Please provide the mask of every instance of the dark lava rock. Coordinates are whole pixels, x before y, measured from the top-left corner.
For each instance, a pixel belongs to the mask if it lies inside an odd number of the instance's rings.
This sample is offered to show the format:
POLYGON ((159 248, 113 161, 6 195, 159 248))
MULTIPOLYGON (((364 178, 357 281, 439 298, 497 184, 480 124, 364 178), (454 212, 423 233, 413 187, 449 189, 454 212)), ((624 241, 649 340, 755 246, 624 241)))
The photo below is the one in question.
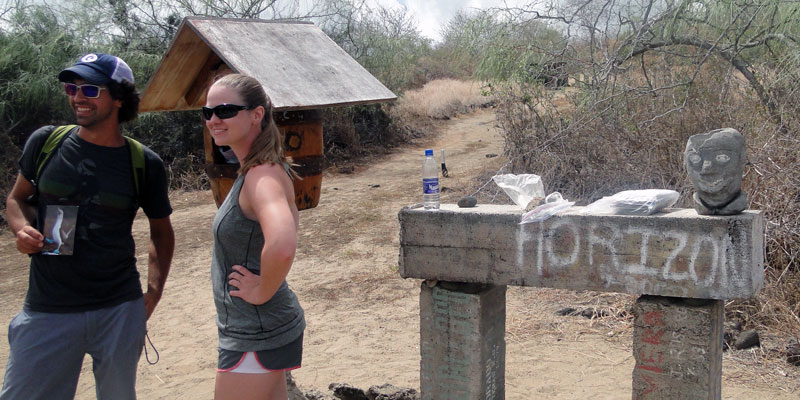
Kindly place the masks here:
POLYGON ((787 346, 786 351, 787 362, 793 365, 800 367, 800 344, 796 339, 792 339, 787 346))
POLYGON ((755 330, 747 330, 738 335, 734 343, 734 348, 741 350, 760 345, 760 340, 758 332, 755 330))
POLYGON ((468 208, 475 207, 477 204, 477 200, 475 197, 471 196, 464 196, 457 203, 460 208, 468 208))
POLYGON ((581 310, 571 307, 566 307, 556 311, 555 314, 565 316, 581 316, 589 319, 596 318, 605 317, 611 315, 607 310, 600 309, 588 308, 581 310))
MULTIPOLYGON (((306 396, 301 400, 336 400, 332 397, 322 393, 315 389, 313 389, 307 392, 306 392, 304 396, 306 396)), ((291 396, 289 400, 295 400, 291 396)))
POLYGON ((419 394, 414 388, 402 388, 389 384, 385 384, 383 385, 369 387, 367 394, 370 400, 419 400, 419 394))
POLYGON ((582 316, 589 319, 605 317, 609 315, 609 311, 601 309, 588 308, 581 311, 580 314, 582 316))
POLYGON ((735 340, 737 336, 742 330, 743 326, 741 321, 737 320, 733 320, 729 321, 727 319, 724 323, 723 342, 723 351, 733 348, 735 340))
POLYGON ((498 156, 497 154, 493 153, 489 153, 484 156, 487 158, 493 158, 498 156))
POLYGON ((560 309, 555 312, 556 315, 566 316, 571 315, 573 315, 578 311, 574 308, 570 307, 567 307, 560 309))
POLYGON ((285 374, 286 384, 287 384, 288 400, 307 400, 307 398, 303 392, 298 388, 295 382, 291 373, 287 371, 285 374))
MULTIPOLYGON (((397 387, 391 384, 387 384, 372 386, 366 393, 361 389, 346 384, 331 383, 328 388, 333 391, 334 398, 342 400, 419 400, 419 393, 414 389, 397 387)), ((319 397, 320 400, 326 397, 319 397)))
POLYGON ((345 383, 342 384, 332 383, 329 385, 329 389, 332 390, 335 397, 342 400, 370 400, 362 389, 357 388, 345 383))
POLYGON ((735 340, 735 333, 727 330, 726 329, 723 333, 723 351, 727 351, 729 349, 733 347, 733 344, 735 340))

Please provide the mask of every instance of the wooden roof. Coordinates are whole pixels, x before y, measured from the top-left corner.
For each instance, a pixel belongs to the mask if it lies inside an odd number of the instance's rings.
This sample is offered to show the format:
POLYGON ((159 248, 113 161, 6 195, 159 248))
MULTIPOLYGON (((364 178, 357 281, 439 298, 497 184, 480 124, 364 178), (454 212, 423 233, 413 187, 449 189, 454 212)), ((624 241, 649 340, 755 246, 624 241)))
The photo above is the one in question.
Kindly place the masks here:
POLYGON ((140 112, 200 109, 205 102, 206 89, 221 71, 230 70, 252 76, 260 81, 272 101, 276 111, 315 109, 333 106, 366 104, 396 100, 396 96, 334 42, 317 26, 309 22, 297 22, 195 17, 187 17, 183 21, 176 36, 144 91, 140 105, 140 112))

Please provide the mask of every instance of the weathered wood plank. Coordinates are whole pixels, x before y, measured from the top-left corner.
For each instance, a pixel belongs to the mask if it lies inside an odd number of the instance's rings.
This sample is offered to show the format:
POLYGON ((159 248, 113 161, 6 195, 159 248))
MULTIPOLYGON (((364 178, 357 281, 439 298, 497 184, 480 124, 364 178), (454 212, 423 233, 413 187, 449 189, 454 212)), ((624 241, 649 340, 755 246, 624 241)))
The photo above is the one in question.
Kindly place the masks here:
POLYGON ((140 112, 190 109, 192 105, 186 104, 184 97, 189 90, 211 54, 211 50, 193 29, 181 29, 176 36, 168 50, 165 54, 159 67, 151 78, 142 96, 140 107, 140 112))
MULTIPOLYGON (((310 23, 275 21, 191 17, 184 20, 174 41, 149 84, 140 107, 142 111, 157 111, 174 110, 190 89, 191 83, 203 78, 198 76, 204 68, 207 55, 199 60, 192 56, 202 51, 213 52, 232 70, 253 76, 261 82, 278 111, 313 109, 333 106, 362 104, 395 100, 396 96, 352 58, 316 26, 310 23)), ((183 108, 196 108, 198 104, 184 104, 183 108)), ((195 92, 189 99, 198 99, 195 92)))
POLYGON ((206 94, 207 90, 213 82, 216 74, 224 70, 229 70, 215 53, 210 52, 203 66, 195 76, 194 80, 187 90, 184 96, 185 103, 191 108, 197 108, 201 107, 205 104, 206 94))

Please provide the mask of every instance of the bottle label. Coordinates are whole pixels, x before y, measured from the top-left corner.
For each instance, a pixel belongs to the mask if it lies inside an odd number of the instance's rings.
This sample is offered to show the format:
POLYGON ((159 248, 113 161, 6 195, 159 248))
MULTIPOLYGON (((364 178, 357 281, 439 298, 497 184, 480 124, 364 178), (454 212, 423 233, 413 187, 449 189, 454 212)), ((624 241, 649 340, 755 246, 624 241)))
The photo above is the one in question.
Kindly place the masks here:
POLYGON ((439 187, 438 178, 423 178, 423 194, 439 194, 439 187))

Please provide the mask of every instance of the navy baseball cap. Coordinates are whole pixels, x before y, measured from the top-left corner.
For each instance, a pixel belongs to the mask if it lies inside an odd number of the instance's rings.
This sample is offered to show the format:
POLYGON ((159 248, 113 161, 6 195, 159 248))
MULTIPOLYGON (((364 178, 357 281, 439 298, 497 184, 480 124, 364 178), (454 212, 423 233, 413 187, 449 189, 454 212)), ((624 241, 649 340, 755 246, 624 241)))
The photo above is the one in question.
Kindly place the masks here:
POLYGON ((118 57, 101 53, 90 53, 83 56, 72 66, 63 70, 59 73, 58 78, 61 82, 68 82, 73 80, 77 77, 83 79, 92 84, 104 85, 111 81, 121 83, 125 82, 134 83, 134 79, 132 71, 125 61, 118 57))

